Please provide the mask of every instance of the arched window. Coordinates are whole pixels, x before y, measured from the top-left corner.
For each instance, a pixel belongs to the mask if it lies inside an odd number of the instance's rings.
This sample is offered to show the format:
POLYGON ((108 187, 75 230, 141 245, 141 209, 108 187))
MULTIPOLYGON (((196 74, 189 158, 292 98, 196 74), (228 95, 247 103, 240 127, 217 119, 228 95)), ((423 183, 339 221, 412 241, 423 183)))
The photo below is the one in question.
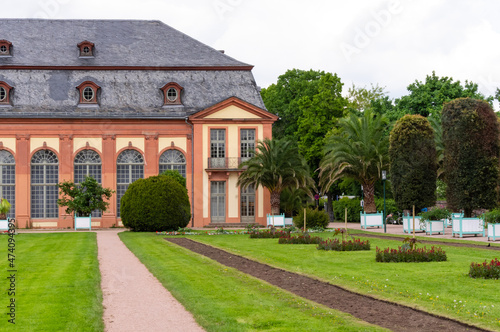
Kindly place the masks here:
POLYGON ((15 218, 15 160, 12 154, 5 150, 0 150, 0 196, 7 200, 11 205, 10 211, 6 216, 10 218, 15 218))
POLYGON ((40 150, 34 154, 31 160, 31 218, 58 218, 58 207, 57 203, 58 195, 58 158, 51 150, 40 150))
POLYGON ((184 177, 186 177, 186 160, 182 152, 172 149, 164 152, 161 156, 159 160, 159 172, 161 173, 167 170, 176 170, 184 177))
POLYGON ((135 150, 130 149, 124 151, 118 156, 117 161, 117 216, 120 217, 120 201, 127 189, 130 183, 134 182, 136 180, 144 177, 144 161, 143 157, 139 152, 135 150))
MULTIPOLYGON (((89 149, 80 151, 75 157, 74 164, 74 183, 80 183, 84 180, 86 176, 92 176, 98 183, 102 183, 102 164, 101 159, 98 153, 89 149)), ((92 217, 101 217, 101 211, 96 210, 92 212, 92 217)))

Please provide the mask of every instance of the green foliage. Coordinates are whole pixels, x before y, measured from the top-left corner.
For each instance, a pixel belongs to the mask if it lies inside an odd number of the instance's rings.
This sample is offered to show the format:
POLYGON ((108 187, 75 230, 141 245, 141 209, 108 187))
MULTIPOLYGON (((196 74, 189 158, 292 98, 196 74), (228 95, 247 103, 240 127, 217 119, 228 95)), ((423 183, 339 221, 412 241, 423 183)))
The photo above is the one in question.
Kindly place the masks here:
POLYGON ((362 210, 360 199, 356 198, 350 199, 346 197, 333 202, 333 209, 336 222, 341 222, 345 221, 345 208, 347 208, 348 222, 355 222, 360 223, 360 213, 362 210))
POLYGON ((454 211, 463 209, 465 217, 470 217, 473 210, 483 208, 487 209, 492 208, 497 204, 498 166, 499 144, 499 130, 496 116, 488 103, 480 100, 467 98, 465 99, 457 99, 445 105, 442 116, 443 136, 443 141, 446 153, 444 157, 445 179, 447 186, 446 194, 448 206, 454 211))
MULTIPOLYGON (((309 228, 319 227, 326 228, 329 222, 328 214, 324 211, 314 209, 306 208, 306 226, 309 230, 309 228)), ((304 222, 304 211, 305 210, 301 209, 298 215, 293 218, 293 222, 295 226, 299 228, 303 228, 304 222)))
POLYGON ((328 239, 319 243, 317 247, 318 250, 323 250, 330 251, 328 250, 341 251, 351 251, 370 250, 370 245, 369 240, 360 240, 359 238, 355 238, 355 239, 347 241, 341 241, 338 239, 328 239))
POLYGON ((176 170, 167 170, 163 172, 159 175, 169 176, 173 178, 178 182, 184 187, 186 187, 186 179, 176 170))
POLYGON ((271 205, 273 214, 279 214, 281 192, 286 188, 302 188, 307 194, 312 195, 311 190, 314 186, 314 182, 310 176, 308 167, 305 161, 298 152, 298 148, 293 141, 284 139, 280 140, 266 138, 262 141, 258 141, 256 152, 252 158, 240 164, 240 168, 246 168, 239 176, 237 185, 246 188, 252 184, 255 188, 262 186, 268 189, 271 194, 271 205))
POLYGON ((406 249, 402 247, 398 247, 398 249, 387 248, 383 250, 376 247, 376 262, 433 262, 446 261, 447 259, 446 252, 441 248, 436 248, 432 245, 431 249, 427 249, 426 247, 417 249, 406 249))
POLYGON ((442 180, 438 179, 436 183, 436 196, 438 200, 445 200, 446 198, 446 190, 447 186, 445 182, 442 180))
POLYGON ((388 166, 388 138, 383 134, 387 124, 385 116, 374 116, 370 110, 366 110, 360 118, 352 114, 347 118, 340 120, 341 131, 337 134, 330 136, 325 147, 325 156, 321 162, 320 167, 320 182, 323 190, 328 190, 335 181, 344 177, 352 178, 359 182, 363 187, 363 195, 365 203, 365 212, 370 213, 377 212, 374 200, 375 183, 381 178, 381 171, 388 166))
MULTIPOLYGON (((372 83, 370 88, 364 87, 356 87, 354 83, 348 90, 348 96, 347 94, 348 103, 347 107, 350 112, 354 112, 359 115, 366 110, 370 108, 372 109, 383 104, 384 103, 380 101, 386 100, 386 95, 385 88, 378 85, 379 84, 373 85, 372 83)), ((377 108, 381 112, 375 112, 381 115, 385 113, 386 109, 382 107, 377 108)))
POLYGON ((436 221, 444 219, 449 219, 451 216, 451 212, 448 210, 444 208, 434 208, 426 212, 424 212, 419 215, 423 218, 421 218, 421 222, 428 221, 426 220, 431 220, 436 221))
POLYGON ((190 210, 190 204, 186 188, 184 187, 172 177, 159 175, 161 176, 153 176, 146 179, 138 179, 130 185, 121 200, 121 216, 124 226, 130 228, 134 231, 156 231, 175 230, 187 226, 191 217, 190 210))
POLYGON ((487 223, 500 223, 500 209, 498 208, 497 208, 483 214, 482 216, 483 220, 487 223))
POLYGON ((287 230, 271 230, 259 231, 257 230, 250 233, 250 238, 252 239, 273 238, 278 238, 286 236, 289 236, 290 232, 287 230))
MULTIPOLYGON (((403 211, 397 207, 396 203, 394 199, 387 199, 386 197, 386 215, 402 213, 403 211)), ((383 211, 384 209, 384 199, 382 198, 376 198, 375 201, 377 209, 377 211, 383 211)), ((358 212, 358 216, 359 218, 359 214, 358 212)))
POLYGON ((286 217, 291 217, 299 211, 307 202, 307 193, 303 189, 299 188, 285 188, 281 194, 280 199, 280 207, 283 212, 284 210, 286 217))
MULTIPOLYGON (((430 114, 440 114, 443 107, 444 103, 448 102, 457 98, 467 98, 486 99, 478 90, 478 85, 472 82, 466 81, 463 87, 459 81, 454 82, 452 77, 438 77, 433 70, 431 76, 426 77, 425 83, 417 80, 408 86, 409 95, 396 99, 396 109, 403 114, 419 114, 426 117, 430 114)), ((493 98, 489 97, 487 101, 491 102, 493 98)))
POLYGON ((6 218, 6 216, 9 212, 11 208, 11 204, 9 203, 7 199, 4 199, 3 196, 0 200, 0 219, 5 220, 6 218))
POLYGON ((433 129, 427 119, 418 115, 406 115, 397 121, 390 135, 390 143, 389 154, 391 162, 390 173, 393 195, 399 209, 410 209, 414 204, 417 209, 435 205, 436 180, 437 176, 436 153, 433 129))
POLYGON ((278 241, 279 244, 318 244, 324 240, 320 237, 313 237, 306 233, 305 234, 296 236, 289 236, 291 235, 280 237, 278 241))
POLYGON ((68 215, 74 212, 79 216, 87 216, 91 215, 92 211, 97 210, 106 211, 110 203, 104 200, 109 200, 114 192, 112 189, 104 188, 92 176, 86 176, 85 179, 81 183, 77 184, 71 181, 65 181, 58 184, 61 197, 57 202, 59 206, 66 207, 65 211, 68 215))
POLYGON ((485 261, 482 263, 476 263, 472 262, 470 267, 469 274, 470 277, 473 278, 496 279, 500 279, 500 262, 497 257, 489 262, 485 261))

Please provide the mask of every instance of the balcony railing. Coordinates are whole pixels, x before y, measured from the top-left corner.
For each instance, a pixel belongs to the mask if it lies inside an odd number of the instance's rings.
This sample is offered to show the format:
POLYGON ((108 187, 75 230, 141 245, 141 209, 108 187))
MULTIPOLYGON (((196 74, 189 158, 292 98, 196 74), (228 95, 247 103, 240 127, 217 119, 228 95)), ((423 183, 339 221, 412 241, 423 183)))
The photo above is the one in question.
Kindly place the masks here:
POLYGON ((227 169, 225 170, 234 169, 238 169, 239 165, 243 162, 249 159, 250 158, 240 157, 232 157, 228 158, 208 158, 208 169, 227 169))

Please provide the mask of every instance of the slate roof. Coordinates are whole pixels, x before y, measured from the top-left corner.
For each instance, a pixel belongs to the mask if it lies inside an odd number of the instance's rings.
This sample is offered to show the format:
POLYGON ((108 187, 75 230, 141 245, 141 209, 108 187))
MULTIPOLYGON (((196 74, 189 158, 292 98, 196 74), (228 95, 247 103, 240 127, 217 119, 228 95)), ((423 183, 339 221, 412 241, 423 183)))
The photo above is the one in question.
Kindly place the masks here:
POLYGON ((221 102, 231 97, 236 97, 265 110, 260 94, 249 65, 238 61, 158 21, 100 20, 49 20, 27 19, 0 19, 0 40, 7 40, 13 43, 13 57, 0 57, 0 80, 14 87, 11 106, 0 106, 0 118, 183 118, 221 102), (99 108, 78 106, 79 96, 76 87, 85 81, 93 81, 101 87, 99 94, 99 108), (182 106, 163 107, 163 97, 159 89, 169 82, 175 82, 182 86, 182 106), (85 40, 95 43, 96 53, 93 59, 80 59, 77 44, 85 40))
POLYGON ((0 59, 0 65, 73 66, 167 66, 171 67, 188 66, 250 66, 226 55, 159 21, 129 20, 53 20, 31 19, 0 19, 0 40, 8 40, 13 44, 15 57, 0 59), (95 44, 96 56, 92 59, 79 58, 77 44, 86 40, 95 44))

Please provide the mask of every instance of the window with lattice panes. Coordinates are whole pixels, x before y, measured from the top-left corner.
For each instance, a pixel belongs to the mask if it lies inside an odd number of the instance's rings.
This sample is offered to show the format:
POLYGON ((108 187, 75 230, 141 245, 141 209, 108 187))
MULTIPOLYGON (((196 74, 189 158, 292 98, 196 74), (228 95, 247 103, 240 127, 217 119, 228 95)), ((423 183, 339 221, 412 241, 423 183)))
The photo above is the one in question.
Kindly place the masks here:
POLYGON ((253 157, 253 152, 255 148, 255 129, 241 129, 240 132, 240 150, 241 162, 242 162, 246 161, 252 157, 253 157))
MULTIPOLYGON (((78 184, 84 181, 86 176, 90 176, 94 178, 98 183, 102 184, 102 164, 101 159, 98 153, 90 149, 86 149, 81 151, 75 156, 74 163, 74 182, 78 184)), ((102 216, 102 212, 100 210, 96 210, 92 212, 91 217, 98 218, 102 216)))
POLYGON ((0 197, 6 199, 11 204, 11 208, 7 216, 9 218, 15 218, 15 160, 13 155, 9 151, 5 150, 0 150, 0 197))
POLYGON ((174 149, 165 151, 160 157, 159 162, 159 174, 167 170, 177 170, 185 179, 186 175, 186 159, 183 153, 174 149))
POLYGON ((225 136, 226 132, 225 129, 210 129, 210 151, 211 163, 210 168, 225 168, 226 145, 225 140, 225 136))
POLYGON ((141 153, 132 149, 123 151, 118 157, 117 160, 117 189, 116 193, 117 197, 117 216, 120 217, 120 201, 127 189, 130 184, 136 180, 144 177, 144 159, 141 153))
POLYGON ((41 219, 58 218, 58 206, 57 202, 58 196, 58 179, 59 163, 56 154, 50 150, 38 150, 33 156, 31 160, 31 217, 35 219, 41 219))

